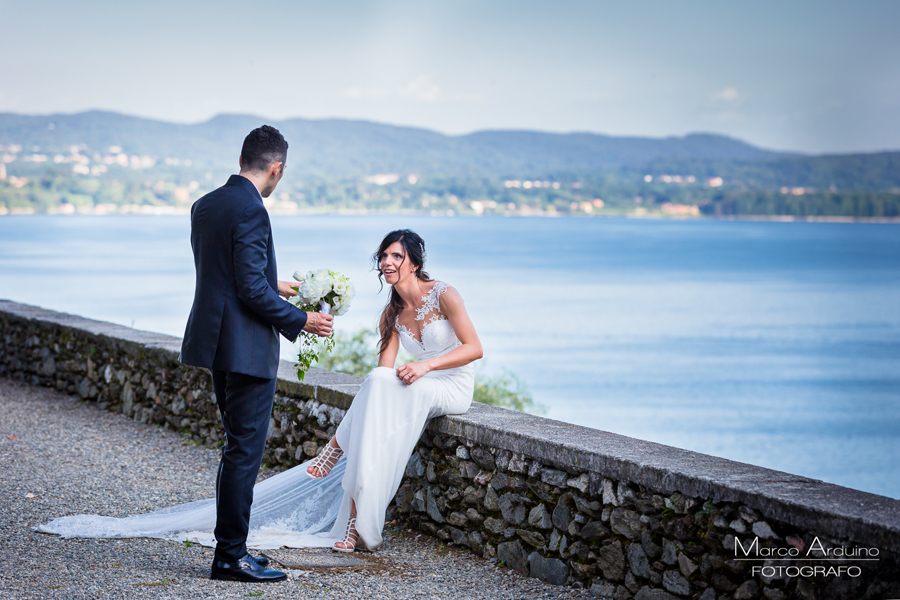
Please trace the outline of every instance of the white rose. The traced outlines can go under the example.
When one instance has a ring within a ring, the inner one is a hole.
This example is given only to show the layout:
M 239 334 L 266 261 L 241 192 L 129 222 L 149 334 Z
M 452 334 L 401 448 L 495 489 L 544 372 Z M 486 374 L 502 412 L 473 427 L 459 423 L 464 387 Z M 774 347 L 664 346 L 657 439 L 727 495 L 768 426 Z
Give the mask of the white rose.
M 300 295 L 303 299 L 304 303 L 309 304 L 318 301 L 321 297 L 319 282 L 313 277 L 308 277 L 301 286 L 299 292 Z
M 338 297 L 335 302 L 332 313 L 335 316 L 340 316 L 346 313 L 350 305 L 344 301 L 343 297 Z
M 317 290 L 321 298 L 325 296 L 332 290 L 332 284 L 330 278 L 326 277 L 318 281 L 318 285 Z
M 300 282 L 304 281 L 304 277 L 301 273 L 300 271 L 295 271 L 293 275 L 293 277 L 296 281 L 300 281 Z

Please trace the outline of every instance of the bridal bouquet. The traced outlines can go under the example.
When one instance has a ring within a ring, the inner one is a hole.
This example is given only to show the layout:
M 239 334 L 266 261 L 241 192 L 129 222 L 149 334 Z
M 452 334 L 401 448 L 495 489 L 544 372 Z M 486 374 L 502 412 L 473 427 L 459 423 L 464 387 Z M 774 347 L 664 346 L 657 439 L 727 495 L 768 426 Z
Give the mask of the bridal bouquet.
M 323 269 L 316 271 L 310 271 L 302 276 L 299 271 L 294 273 L 293 278 L 300 282 L 297 296 L 290 301 L 305 311 L 315 311 L 336 316 L 346 313 L 355 294 L 355 289 L 349 278 L 333 270 Z M 318 335 L 302 331 L 299 338 L 300 346 L 297 367 L 298 377 L 302 382 L 311 365 L 319 360 Z M 333 334 L 324 340 L 324 350 L 330 353 L 334 347 L 334 338 Z

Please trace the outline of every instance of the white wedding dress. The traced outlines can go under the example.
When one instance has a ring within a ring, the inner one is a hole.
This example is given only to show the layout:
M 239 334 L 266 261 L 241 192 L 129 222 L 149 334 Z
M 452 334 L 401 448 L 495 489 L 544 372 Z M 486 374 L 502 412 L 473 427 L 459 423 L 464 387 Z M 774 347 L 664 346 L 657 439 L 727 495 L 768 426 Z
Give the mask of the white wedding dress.
M 409 386 L 403 384 L 392 368 L 378 367 L 367 376 L 335 435 L 344 454 L 326 478 L 310 480 L 306 471 L 309 461 L 255 485 L 247 547 L 255 549 L 330 547 L 343 539 L 349 518 L 351 497 L 357 504 L 357 530 L 364 545 L 373 550 L 381 544 L 386 509 L 398 489 L 410 456 L 429 419 L 437 416 L 465 413 L 471 404 L 474 386 L 474 365 L 430 372 Z M 79 538 L 121 538 L 150 537 L 192 542 L 215 547 L 215 498 L 176 506 L 150 513 L 121 518 L 92 515 L 77 515 L 59 518 L 37 527 L 37 531 Z M 402 345 L 421 361 L 448 353 L 462 344 L 440 309 L 440 298 L 448 287 L 444 282 L 436 282 L 431 292 L 422 297 L 415 321 L 424 323 L 419 340 L 409 328 L 396 323 Z

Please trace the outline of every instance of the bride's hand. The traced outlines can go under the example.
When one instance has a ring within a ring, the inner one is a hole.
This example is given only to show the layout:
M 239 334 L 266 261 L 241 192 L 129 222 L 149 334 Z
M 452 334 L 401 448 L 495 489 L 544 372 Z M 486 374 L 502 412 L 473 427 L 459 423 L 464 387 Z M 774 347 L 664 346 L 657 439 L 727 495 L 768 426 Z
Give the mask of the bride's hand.
M 409 385 L 411 384 L 423 376 L 431 370 L 426 362 L 412 362 L 405 364 L 396 370 L 397 375 L 404 384 Z

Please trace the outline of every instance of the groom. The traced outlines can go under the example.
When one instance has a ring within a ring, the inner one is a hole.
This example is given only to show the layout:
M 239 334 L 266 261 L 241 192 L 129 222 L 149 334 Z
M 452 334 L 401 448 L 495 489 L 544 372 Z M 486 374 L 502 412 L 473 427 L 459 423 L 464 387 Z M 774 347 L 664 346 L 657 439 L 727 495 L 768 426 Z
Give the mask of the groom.
M 183 341 L 180 359 L 184 364 L 210 369 L 216 398 L 226 437 L 216 482 L 217 516 L 215 535 L 217 542 L 211 574 L 212 579 L 258 582 L 285 580 L 283 572 L 265 569 L 267 559 L 251 557 L 246 547 L 254 484 L 259 471 L 273 405 L 279 359 L 279 334 L 293 341 L 302 330 L 322 336 L 330 335 L 332 316 L 305 312 L 278 297 L 296 295 L 287 282 L 278 282 L 271 225 L 262 199 L 270 196 L 283 175 L 288 145 L 278 129 L 265 125 L 248 133 L 241 150 L 239 175 L 232 175 L 224 186 L 200 198 L 191 209 L 191 240 L 196 272 L 195 294 Z

